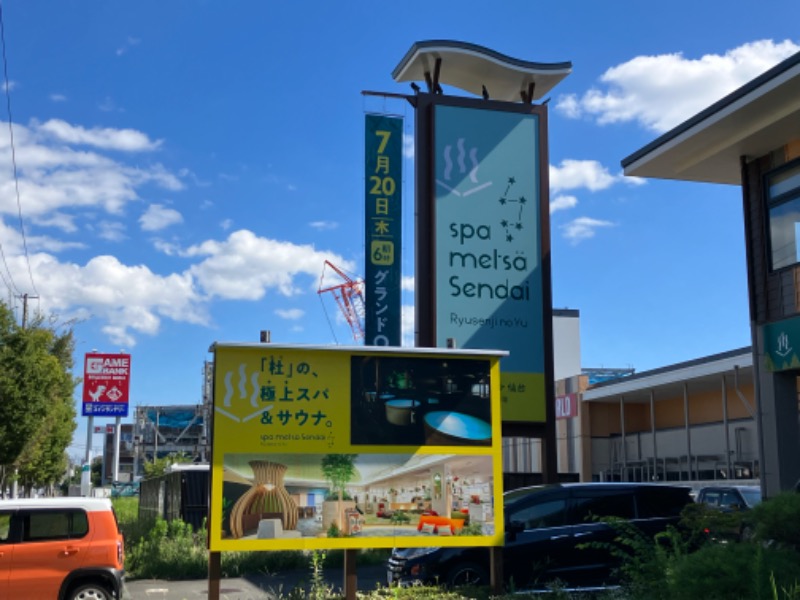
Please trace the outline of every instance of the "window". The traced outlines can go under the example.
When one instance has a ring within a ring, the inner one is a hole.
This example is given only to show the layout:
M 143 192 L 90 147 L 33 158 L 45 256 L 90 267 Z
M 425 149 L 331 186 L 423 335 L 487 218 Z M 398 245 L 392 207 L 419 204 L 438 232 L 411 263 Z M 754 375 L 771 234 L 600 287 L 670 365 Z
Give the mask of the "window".
M 691 503 L 688 488 L 661 488 L 657 486 L 639 488 L 637 493 L 638 505 L 638 519 L 654 518 L 675 517 L 679 516 L 685 505 Z
M 771 265 L 774 270 L 800 263 L 800 164 L 796 163 L 794 165 L 780 170 L 766 177 L 766 193 L 769 215 L 769 234 Z
M 510 515 L 509 521 L 523 524 L 524 530 L 533 529 L 562 526 L 565 522 L 566 508 L 566 501 L 562 499 L 556 499 L 535 504 L 521 509 Z
M 595 521 L 603 517 L 614 517 L 628 520 L 635 518 L 635 511 L 633 497 L 633 493 L 629 491 L 609 491 L 599 490 L 593 493 L 582 494 L 573 498 L 573 504 L 571 512 L 571 522 L 576 524 Z
M 9 541 L 11 519 L 12 513 L 8 512 L 3 512 L 5 513 L 0 513 L 0 543 L 5 543 Z
M 23 516 L 23 541 L 41 541 L 46 540 L 79 538 L 85 536 L 88 532 L 88 522 L 86 513 L 79 510 L 72 510 L 56 511 L 51 510 L 47 511 L 33 511 Z

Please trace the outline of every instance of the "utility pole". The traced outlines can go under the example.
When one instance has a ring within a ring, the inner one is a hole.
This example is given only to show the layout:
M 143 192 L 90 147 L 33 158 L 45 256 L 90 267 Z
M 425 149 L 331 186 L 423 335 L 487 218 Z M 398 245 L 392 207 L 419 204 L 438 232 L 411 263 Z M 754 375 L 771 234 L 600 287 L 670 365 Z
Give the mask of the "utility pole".
M 22 299 L 23 303 L 22 328 L 26 328 L 27 324 L 28 304 L 28 299 L 39 299 L 39 296 L 31 296 L 27 294 L 22 294 L 24 295 L 18 297 Z

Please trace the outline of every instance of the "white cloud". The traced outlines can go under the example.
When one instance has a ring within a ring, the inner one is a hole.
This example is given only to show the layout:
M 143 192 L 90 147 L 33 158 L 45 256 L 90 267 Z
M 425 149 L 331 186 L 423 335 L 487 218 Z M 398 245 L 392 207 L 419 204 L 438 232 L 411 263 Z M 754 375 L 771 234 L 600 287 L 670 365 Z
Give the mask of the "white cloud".
M 156 335 L 164 318 L 197 324 L 208 324 L 208 317 L 202 300 L 189 273 L 164 275 L 156 275 L 146 266 L 130 266 L 120 263 L 117 258 L 110 256 L 97 256 L 83 266 L 72 263 L 60 263 L 54 257 L 44 254 L 33 254 L 31 258 L 31 266 L 38 284 L 43 311 L 56 312 L 68 318 L 77 314 L 90 314 L 105 323 L 103 329 L 115 345 L 134 346 L 136 334 Z M 20 264 L 16 267 L 18 271 L 24 268 L 20 256 Z
M 181 252 L 181 248 L 175 244 L 160 239 L 156 239 L 153 243 L 155 249 L 164 254 L 168 256 L 180 256 Z
M 152 204 L 147 209 L 145 213 L 139 218 L 139 222 L 143 231 L 158 231 L 166 228 L 172 225 L 183 222 L 183 218 L 180 212 L 170 208 L 165 207 L 160 204 Z
M 594 237 L 597 229 L 601 228 L 615 226 L 612 222 L 595 219 L 587 217 L 579 217 L 568 223 L 561 226 L 562 231 L 565 238 L 575 244 L 587 239 Z
M 63 94 L 57 93 L 53 93 L 51 94 L 50 95 L 50 100 L 57 103 L 61 102 L 65 102 L 68 98 Z
M 124 44 L 116 49 L 116 56 L 120 56 L 128 52 L 129 49 L 139 44 L 141 40 L 134 37 L 128 36 Z
M 124 109 L 120 108 L 116 103 L 110 96 L 106 96 L 102 101 L 98 103 L 98 109 L 104 112 L 124 112 Z
M 36 224 L 42 227 L 53 227 L 61 230 L 65 232 L 75 232 L 79 229 L 75 223 L 76 218 L 75 215 L 66 214 L 59 211 L 54 211 L 46 215 L 39 216 L 36 220 Z
M 415 309 L 414 305 L 401 305 L 401 344 L 405 347 L 413 347 L 415 344 Z
M 227 218 L 220 222 L 220 226 L 223 231 L 227 231 L 232 227 L 233 223 L 232 219 L 228 218 Z
M 120 222 L 104 221 L 99 222 L 97 225 L 97 229 L 99 237 L 105 240 L 117 242 L 125 240 L 127 237 L 125 233 L 126 228 L 124 224 Z
M 302 318 L 305 314 L 305 310 L 294 308 L 296 309 L 275 309 L 275 314 L 284 319 L 289 320 L 297 320 Z
M 622 175 L 614 176 L 596 160 L 586 160 L 564 159 L 558 166 L 550 164 L 549 173 L 551 191 L 556 192 L 573 189 L 584 188 L 594 192 L 606 189 L 617 183 L 626 180 Z
M 337 229 L 339 225 L 338 222 L 330 221 L 315 221 L 308 224 L 314 229 L 321 231 Z
M 10 170 L 0 170 L 0 236 L 7 261 L 7 278 L 14 289 L 25 293 L 36 287 L 42 312 L 58 314 L 61 319 L 79 318 L 96 320 L 113 344 L 132 348 L 139 337 L 158 335 L 164 320 L 209 326 L 208 306 L 215 299 L 258 300 L 270 291 L 285 295 L 315 292 L 325 259 L 352 273 L 356 265 L 336 254 L 286 242 L 262 238 L 247 230 L 239 230 L 220 240 L 208 240 L 185 249 L 161 238 L 152 242 L 161 253 L 193 262 L 181 272 L 156 273 L 147 265 L 130 265 L 111 255 L 62 261 L 55 254 L 70 249 L 81 249 L 87 256 L 87 237 L 118 241 L 135 232 L 124 218 L 131 202 L 141 203 L 152 187 L 176 191 L 184 188 L 180 178 L 159 164 L 149 164 L 137 154 L 137 166 L 108 154 L 123 149 L 142 152 L 157 149 L 160 143 L 132 130 L 89 129 L 55 120 L 14 126 L 20 202 L 25 215 L 27 253 L 20 233 L 14 227 L 18 214 L 16 183 Z M 153 232 L 183 220 L 180 213 L 166 205 L 151 203 L 138 221 L 144 230 Z M 0 121 L 0 162 L 11 163 L 8 130 Z M 43 226 L 76 235 L 58 240 L 38 232 Z M 288 310 L 277 313 L 301 327 L 303 312 Z M 231 220 L 223 221 L 223 227 L 231 227 Z
M 80 316 L 99 320 L 105 333 L 115 345 L 133 347 L 139 335 L 157 335 L 164 319 L 208 326 L 208 304 L 214 298 L 258 300 L 271 290 L 287 295 L 315 290 L 324 260 L 330 260 L 348 270 L 354 270 L 354 265 L 333 253 L 316 251 L 311 247 L 260 238 L 251 232 L 242 230 L 221 241 L 210 240 L 186 250 L 158 240 L 155 247 L 166 254 L 185 258 L 202 257 L 202 261 L 179 273 L 157 274 L 144 265 L 125 265 L 114 256 L 96 256 L 83 265 L 72 262 L 61 262 L 45 250 L 62 251 L 68 244 L 42 237 L 27 236 L 30 271 L 38 289 L 42 311 L 56 313 L 66 319 Z M 0 234 L 4 242 L 11 285 L 26 290 L 31 282 L 20 234 L 0 220 Z M 305 315 L 301 309 L 276 310 L 282 318 L 298 321 Z M 118 229 L 112 222 L 100 222 L 95 228 L 113 232 Z M 307 279 L 306 284 L 298 283 L 297 279 Z
M 59 119 L 51 119 L 41 124 L 33 122 L 32 127 L 43 133 L 47 134 L 60 141 L 77 145 L 87 145 L 109 150 L 116 150 L 130 152 L 151 151 L 156 149 L 162 144 L 161 140 L 151 141 L 148 136 L 138 131 L 132 129 L 94 128 L 89 129 L 79 126 L 75 126 Z
M 800 46 L 789 40 L 777 43 L 771 40 L 763 40 L 741 45 L 721 55 L 709 54 L 697 59 L 686 58 L 680 53 L 638 57 L 607 70 L 599 80 L 608 87 L 603 89 L 592 88 L 581 97 L 570 95 L 560 97 L 555 109 L 571 119 L 587 115 L 601 124 L 635 122 L 659 134 L 670 129 L 756 77 L 776 64 L 800 50 Z
M 403 146 L 402 150 L 403 156 L 407 159 L 413 159 L 415 155 L 415 149 L 414 136 L 410 134 L 403 133 Z
M 550 203 L 550 212 L 551 214 L 561 210 L 565 210 L 573 208 L 578 205 L 578 199 L 574 196 L 565 196 L 556 196 Z
M 18 214 L 17 189 L 26 220 L 33 225 L 55 227 L 67 232 L 75 231 L 80 220 L 97 216 L 87 214 L 85 208 L 99 208 L 112 215 L 122 215 L 126 204 L 139 200 L 138 189 L 150 184 L 173 191 L 182 190 L 183 184 L 179 178 L 159 164 L 134 167 L 104 155 L 95 150 L 71 146 L 85 146 L 88 141 L 96 141 L 100 150 L 126 148 L 144 150 L 155 146 L 146 135 L 130 130 L 88 130 L 60 121 L 51 120 L 44 124 L 32 121 L 30 127 L 14 124 L 15 151 L 17 167 L 18 185 L 9 169 L 0 170 L 0 217 L 4 214 L 14 217 Z M 11 151 L 7 124 L 0 123 L 0 163 L 11 164 Z
M 182 255 L 189 257 L 207 257 L 201 262 L 191 267 L 190 272 L 209 296 L 228 299 L 249 300 L 259 300 L 271 289 L 287 297 L 301 292 L 295 281 L 296 276 L 307 276 L 316 284 L 323 269 L 324 261 L 328 260 L 348 271 L 354 271 L 354 265 L 340 256 L 327 252 L 318 251 L 308 245 L 301 245 L 259 237 L 249 230 L 234 231 L 224 242 L 210 240 L 186 249 Z
M 413 292 L 415 289 L 415 276 L 403 276 L 401 279 L 401 290 L 406 291 Z
M 48 236 L 26 234 L 24 245 L 20 231 L 12 226 L 7 225 L 3 220 L 0 220 L 0 238 L 5 256 L 9 258 L 14 256 L 23 254 L 26 246 L 29 252 L 46 251 L 56 252 L 67 249 L 84 248 L 85 244 L 82 242 L 71 242 L 52 238 Z M 24 269 L 19 270 L 17 275 L 28 277 L 27 267 L 23 265 Z

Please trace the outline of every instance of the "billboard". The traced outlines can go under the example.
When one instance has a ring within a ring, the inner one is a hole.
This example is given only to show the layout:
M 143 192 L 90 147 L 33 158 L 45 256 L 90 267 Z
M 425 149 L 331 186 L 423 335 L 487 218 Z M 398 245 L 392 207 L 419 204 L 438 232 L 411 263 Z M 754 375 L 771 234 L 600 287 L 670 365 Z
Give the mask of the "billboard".
M 495 351 L 455 351 L 368 347 L 334 348 L 216 343 L 213 347 L 215 361 L 212 442 L 212 482 L 208 546 L 212 551 L 304 549 L 501 545 L 503 540 L 502 473 L 499 390 L 499 360 L 506 353 Z
M 365 270 L 365 313 L 364 318 L 365 346 L 401 346 L 401 307 L 402 203 L 401 189 L 402 177 L 402 145 L 403 121 L 401 117 L 367 114 L 366 118 L 365 157 L 365 247 L 366 251 Z
M 87 353 L 85 356 L 82 405 L 82 416 L 105 416 L 128 417 L 130 372 L 131 358 L 130 354 L 113 354 Z
M 549 267 L 543 261 L 543 230 L 548 230 L 546 194 L 541 176 L 541 116 L 531 107 L 529 112 L 502 110 L 439 103 L 433 106 L 433 149 L 431 178 L 433 189 L 433 249 L 435 345 L 446 347 L 452 339 L 458 348 L 501 348 L 510 352 L 502 361 L 501 390 L 504 422 L 544 422 L 546 418 L 546 360 L 552 361 L 552 326 L 549 299 Z

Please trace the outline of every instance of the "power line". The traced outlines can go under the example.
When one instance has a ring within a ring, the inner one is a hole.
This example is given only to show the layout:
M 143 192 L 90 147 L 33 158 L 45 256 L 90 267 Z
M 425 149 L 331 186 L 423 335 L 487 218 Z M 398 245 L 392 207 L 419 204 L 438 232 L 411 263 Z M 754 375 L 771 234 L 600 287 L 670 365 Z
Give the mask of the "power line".
M 20 229 L 23 245 L 24 254 L 32 289 L 35 295 L 38 296 L 38 292 L 34 283 L 27 245 L 22 213 L 19 189 L 19 182 L 12 122 L 13 122 L 11 107 L 10 82 L 8 75 L 8 69 L 4 28 L 4 22 L 2 2 L 0 0 L 0 42 L 2 45 L 2 57 L 3 63 L 4 85 L 7 103 L 8 123 L 15 190 L 17 204 Z M 4 253 L 2 257 L 11 282 L 18 295 L 19 291 L 14 284 L 10 271 L 6 262 Z M 0 244 L 0 252 L 2 247 Z

